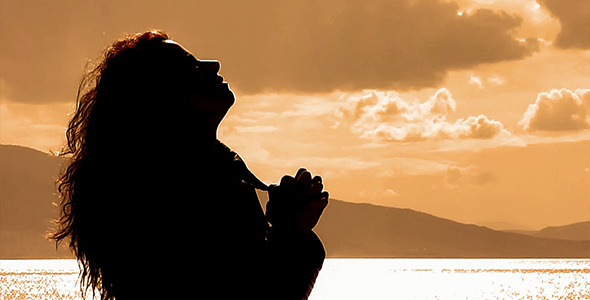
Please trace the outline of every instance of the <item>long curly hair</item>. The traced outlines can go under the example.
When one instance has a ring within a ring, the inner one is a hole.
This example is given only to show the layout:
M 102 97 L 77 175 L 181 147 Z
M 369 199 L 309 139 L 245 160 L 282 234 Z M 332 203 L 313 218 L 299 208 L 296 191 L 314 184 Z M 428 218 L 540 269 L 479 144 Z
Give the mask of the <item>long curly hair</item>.
M 162 122 L 155 122 L 151 119 L 157 110 L 162 116 L 169 112 L 164 111 L 171 105 L 158 105 L 165 99 L 174 98 L 183 85 L 182 76 L 173 74 L 171 58 L 167 58 L 162 42 L 170 38 L 166 33 L 156 30 L 150 30 L 119 39 L 105 50 L 98 63 L 84 75 L 78 89 L 76 108 L 66 133 L 67 142 L 60 154 L 70 157 L 70 162 L 58 181 L 58 190 L 61 196 L 60 216 L 56 223 L 59 228 L 50 236 L 57 244 L 69 238 L 69 246 L 77 258 L 81 271 L 80 286 L 83 296 L 91 289 L 93 296 L 97 291 L 103 300 L 114 299 L 117 288 L 115 283 L 117 274 L 110 267 L 118 262 L 111 253 L 112 243 L 117 241 L 117 227 L 124 218 L 117 216 L 127 214 L 132 208 L 120 203 L 121 197 L 113 197 L 106 187 L 111 182 L 119 182 L 111 167 L 134 154 L 124 152 L 132 142 L 135 148 L 144 146 L 156 135 Z M 173 107 L 168 110 L 180 110 Z

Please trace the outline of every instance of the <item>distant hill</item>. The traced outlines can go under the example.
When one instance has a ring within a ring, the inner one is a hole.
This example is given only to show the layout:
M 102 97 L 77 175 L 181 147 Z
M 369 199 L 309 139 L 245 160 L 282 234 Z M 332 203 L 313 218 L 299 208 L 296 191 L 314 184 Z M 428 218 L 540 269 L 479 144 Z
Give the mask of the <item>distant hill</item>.
M 491 230 L 485 227 L 463 224 L 408 209 L 403 209 L 365 204 L 352 203 L 331 199 L 329 206 L 316 230 L 324 243 L 329 257 L 590 257 L 590 241 L 566 241 Z M 0 258 L 38 258 L 71 257 L 67 249 L 62 248 L 56 251 L 55 246 L 43 237 L 51 228 L 51 220 L 57 216 L 57 208 L 51 203 L 57 203 L 59 199 L 55 193 L 55 180 L 58 175 L 64 160 L 38 151 L 23 147 L 0 145 Z
M 64 248 L 57 252 L 54 245 L 44 238 L 53 225 L 51 221 L 57 217 L 58 208 L 52 204 L 60 201 L 56 193 L 55 182 L 60 170 L 63 159 L 55 157 L 45 153 L 25 147 L 0 145 L 0 258 L 41 258 L 64 257 L 70 255 Z
M 563 240 L 578 241 L 590 241 L 590 221 L 586 222 L 581 222 L 573 224 L 562 226 L 552 226 L 544 228 L 538 231 L 508 231 L 539 237 L 550 238 Z
M 335 257 L 471 257 L 520 257 L 590 257 L 590 241 L 567 241 L 536 237 L 520 234 L 497 231 L 484 227 L 460 223 L 411 210 L 365 204 L 351 203 L 332 199 L 316 231 L 324 242 L 330 256 Z
M 581 241 L 590 241 L 590 221 L 586 222 L 582 222 L 564 226 L 555 226 L 547 227 L 539 231 L 535 236 L 550 238 L 566 240 Z

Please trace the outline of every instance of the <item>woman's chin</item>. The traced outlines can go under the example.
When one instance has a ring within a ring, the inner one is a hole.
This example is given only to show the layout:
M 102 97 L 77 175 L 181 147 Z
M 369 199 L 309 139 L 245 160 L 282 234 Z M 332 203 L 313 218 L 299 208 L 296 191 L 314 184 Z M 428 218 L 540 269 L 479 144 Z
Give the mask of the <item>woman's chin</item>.
M 227 82 L 223 82 L 219 88 L 220 96 L 219 95 L 220 100 L 225 101 L 231 102 L 230 107 L 235 101 L 235 95 L 234 93 Z

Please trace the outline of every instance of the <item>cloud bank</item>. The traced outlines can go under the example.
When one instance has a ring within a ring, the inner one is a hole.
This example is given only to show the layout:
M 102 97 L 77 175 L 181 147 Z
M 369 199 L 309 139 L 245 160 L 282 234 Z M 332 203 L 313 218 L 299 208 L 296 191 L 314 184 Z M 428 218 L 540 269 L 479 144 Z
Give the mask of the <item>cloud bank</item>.
M 336 90 L 383 89 L 403 90 L 437 86 L 445 77 L 448 71 L 469 68 L 477 65 L 524 58 L 538 49 L 537 39 L 518 39 L 513 33 L 523 22 L 518 16 L 486 9 L 477 10 L 469 14 L 458 15 L 458 7 L 455 3 L 433 0 L 411 1 L 407 0 L 397 1 L 380 0 L 364 1 L 348 1 L 345 5 L 338 1 L 322 1 L 321 5 L 313 1 L 299 1 L 300 5 L 310 7 L 295 14 L 280 12 L 284 19 L 273 24 L 277 31 L 270 34 L 274 37 L 269 49 L 273 52 L 262 51 L 269 59 L 268 64 L 247 69 L 248 74 L 256 68 L 260 68 L 259 76 L 238 76 L 245 81 L 239 83 L 240 90 L 255 92 L 263 90 L 328 92 Z
M 218 59 L 222 62 L 222 73 L 241 94 L 255 94 L 267 91 L 280 92 L 330 92 L 335 90 L 390 89 L 402 90 L 437 86 L 450 70 L 465 69 L 482 64 L 521 59 L 530 55 L 538 49 L 537 39 L 515 36 L 515 30 L 521 26 L 522 20 L 519 16 L 488 9 L 480 9 L 460 15 L 457 3 L 440 0 L 356 0 L 348 1 L 326 0 L 275 1 L 271 0 L 236 1 L 200 1 L 150 2 L 136 0 L 107 2 L 96 0 L 83 1 L 9 1 L 3 4 L 0 14 L 1 70 L 0 78 L 9 89 L 4 89 L 4 97 L 13 101 L 33 103 L 72 101 L 87 58 L 93 58 L 123 33 L 140 31 L 153 27 L 164 29 L 199 58 Z
M 555 42 L 556 45 L 561 48 L 575 48 L 590 49 L 590 1 L 584 0 L 536 0 L 554 16 L 558 18 L 561 25 L 561 30 L 558 35 Z
M 535 103 L 529 105 L 528 108 L 519 124 L 525 131 L 575 131 L 590 128 L 590 89 L 577 89 L 573 91 L 563 88 L 559 90 L 555 89 L 548 92 L 538 93 Z
M 412 142 L 430 139 L 490 139 L 502 134 L 511 135 L 500 122 L 488 119 L 485 115 L 471 116 L 465 119 L 459 119 L 454 122 L 449 122 L 446 117 L 456 109 L 456 102 L 449 91 L 443 88 L 439 90 L 425 102 L 409 101 L 403 100 L 396 92 L 385 92 L 370 90 L 361 95 L 349 95 L 346 100 L 346 104 L 338 109 L 337 116 L 343 123 L 349 125 L 353 133 L 365 138 L 371 138 L 394 142 Z

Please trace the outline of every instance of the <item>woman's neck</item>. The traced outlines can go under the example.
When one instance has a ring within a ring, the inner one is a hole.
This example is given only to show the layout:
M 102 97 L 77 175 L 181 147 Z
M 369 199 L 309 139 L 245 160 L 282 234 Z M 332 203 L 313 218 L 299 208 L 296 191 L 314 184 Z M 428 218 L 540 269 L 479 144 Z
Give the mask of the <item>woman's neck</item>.
M 213 148 L 217 143 L 217 134 L 219 122 L 213 122 L 201 122 L 194 124 L 193 131 L 194 134 L 190 137 L 192 138 L 200 148 L 207 149 Z

